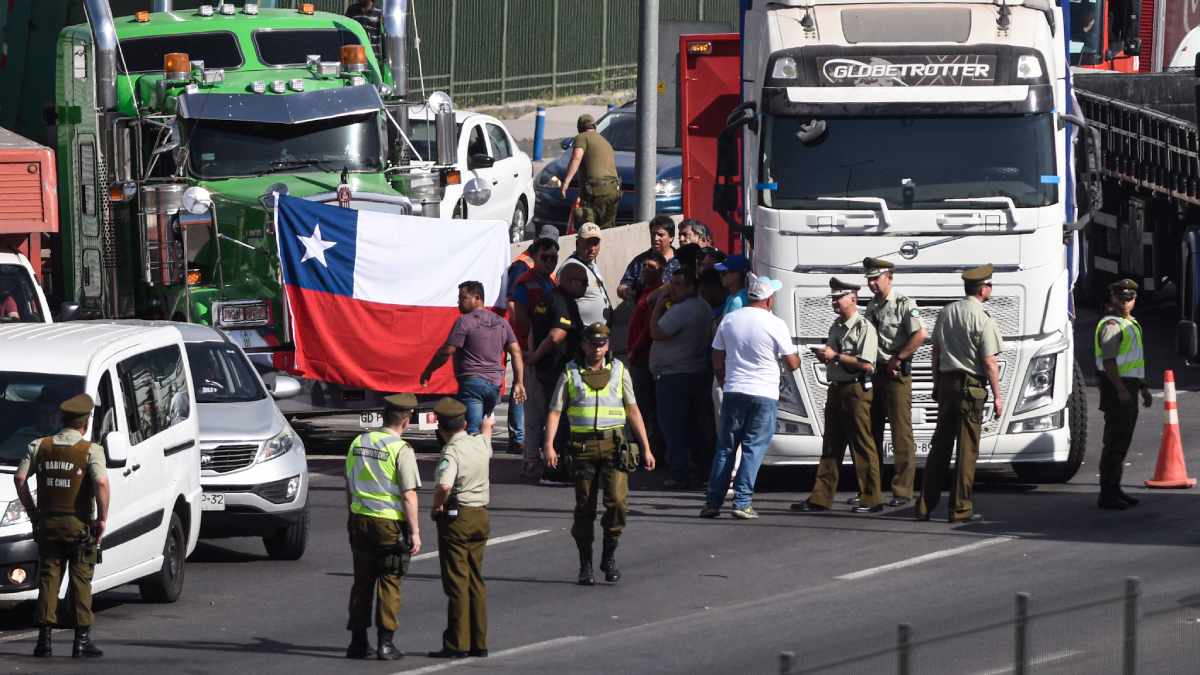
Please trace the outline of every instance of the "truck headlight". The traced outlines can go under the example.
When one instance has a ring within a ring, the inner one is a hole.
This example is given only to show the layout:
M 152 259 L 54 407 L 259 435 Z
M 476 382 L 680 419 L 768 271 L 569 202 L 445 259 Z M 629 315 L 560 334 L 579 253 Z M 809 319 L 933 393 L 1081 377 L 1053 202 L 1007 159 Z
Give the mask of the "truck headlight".
M 659 179 L 655 185 L 655 193 L 656 197 L 672 197 L 681 194 L 682 178 L 673 178 L 671 179 Z
M 548 169 L 542 171 L 538 177 L 537 183 L 539 187 L 551 189 L 561 189 L 562 183 L 561 179 Z
M 1009 434 L 1032 433 L 1049 431 L 1061 428 L 1064 424 L 1065 412 L 1061 410 L 1053 414 L 1019 421 L 1010 424 Z
M 805 406 L 793 372 L 781 364 L 780 369 L 779 409 L 790 414 L 807 419 L 808 414 Z
M 1053 399 L 1055 384 L 1055 375 L 1059 353 L 1036 356 L 1031 362 L 1022 391 L 1021 397 L 1014 414 L 1020 414 L 1050 404 Z
M 286 454 L 296 446 L 296 438 L 293 432 L 289 427 L 266 443 L 260 451 L 258 461 L 264 462 Z
M 20 500 L 13 500 L 7 504 L 3 514 L 0 518 L 0 526 L 5 526 L 18 524 L 29 520 L 28 515 Z

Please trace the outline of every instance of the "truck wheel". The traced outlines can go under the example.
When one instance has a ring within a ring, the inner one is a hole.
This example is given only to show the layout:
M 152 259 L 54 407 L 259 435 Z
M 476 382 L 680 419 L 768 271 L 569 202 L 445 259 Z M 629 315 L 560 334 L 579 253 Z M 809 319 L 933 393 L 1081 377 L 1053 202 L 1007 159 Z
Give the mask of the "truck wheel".
M 1087 395 L 1082 370 L 1077 361 L 1073 368 L 1073 387 L 1068 399 L 1067 411 L 1070 440 L 1068 458 L 1063 462 L 1024 463 L 1020 462 L 1013 463 L 1013 467 L 1020 480 L 1032 483 L 1064 483 L 1070 481 L 1078 471 L 1083 461 L 1087 445 Z
M 148 602 L 159 603 L 174 603 L 182 592 L 185 574 L 186 538 L 182 522 L 177 514 L 172 513 L 163 548 L 163 564 L 158 572 L 139 581 L 139 590 L 142 599 Z
M 307 507 L 298 521 L 270 535 L 263 537 L 263 541 L 268 554 L 271 559 L 292 561 L 300 559 L 305 551 L 309 533 L 309 513 Z

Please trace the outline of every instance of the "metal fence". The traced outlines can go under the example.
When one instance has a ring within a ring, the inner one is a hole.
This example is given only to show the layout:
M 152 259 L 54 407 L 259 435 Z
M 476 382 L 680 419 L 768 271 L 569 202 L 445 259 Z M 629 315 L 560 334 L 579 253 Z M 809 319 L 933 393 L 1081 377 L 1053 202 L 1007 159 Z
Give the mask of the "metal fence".
M 1062 607 L 1033 612 L 1031 595 L 1018 592 L 1013 616 L 987 624 L 921 637 L 910 623 L 897 626 L 895 643 L 871 652 L 817 662 L 806 659 L 802 651 L 786 651 L 779 654 L 780 675 L 828 675 L 832 673 L 896 672 L 901 675 L 976 672 L 987 659 L 1008 648 L 1008 657 L 1001 656 L 993 669 L 978 672 L 1026 674 L 1038 672 L 1107 673 L 1136 674 L 1141 664 L 1144 672 L 1162 672 L 1183 661 L 1196 666 L 1199 649 L 1192 630 L 1172 629 L 1171 624 L 1192 627 L 1196 610 L 1189 607 L 1140 613 L 1141 583 L 1137 578 L 1127 578 L 1122 593 Z M 1139 655 L 1139 629 L 1143 645 L 1149 653 Z
M 422 90 L 421 72 L 425 91 L 445 90 L 461 105 L 502 104 L 519 100 L 548 100 L 634 88 L 637 70 L 639 0 L 411 0 L 413 37 L 420 37 L 410 42 L 410 88 L 417 93 Z M 660 22 L 713 22 L 736 26 L 739 0 L 660 0 Z M 348 0 L 316 0 L 314 4 L 321 11 L 342 12 L 349 4 Z M 296 6 L 299 0 L 281 0 L 279 7 Z

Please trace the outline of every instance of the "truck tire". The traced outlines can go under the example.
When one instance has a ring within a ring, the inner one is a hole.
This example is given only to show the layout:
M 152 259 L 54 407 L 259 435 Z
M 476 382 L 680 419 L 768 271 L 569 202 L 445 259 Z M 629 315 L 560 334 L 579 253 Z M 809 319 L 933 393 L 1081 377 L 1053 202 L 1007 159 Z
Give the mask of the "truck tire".
M 154 574 L 139 581 L 139 591 L 142 599 L 148 602 L 159 603 L 174 603 L 182 592 L 185 577 L 186 535 L 179 514 L 172 513 L 163 548 L 163 563 L 159 571 Z
M 270 558 L 274 560 L 294 561 L 302 557 L 306 549 L 310 526 L 309 512 L 306 508 L 299 520 L 284 528 L 270 535 L 263 537 L 264 545 Z
M 1083 461 L 1087 446 L 1087 404 L 1086 387 L 1080 365 L 1075 361 L 1073 369 L 1073 387 L 1069 395 L 1067 409 L 1069 437 L 1069 451 L 1067 460 L 1062 462 L 1013 462 L 1013 468 L 1020 480 L 1032 483 L 1066 483 L 1077 473 Z

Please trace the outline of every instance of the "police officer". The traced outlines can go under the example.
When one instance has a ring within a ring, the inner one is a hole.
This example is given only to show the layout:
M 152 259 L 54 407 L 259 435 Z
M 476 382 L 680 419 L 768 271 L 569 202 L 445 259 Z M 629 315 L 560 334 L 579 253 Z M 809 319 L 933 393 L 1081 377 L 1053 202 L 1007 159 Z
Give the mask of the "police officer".
M 1129 279 L 1122 279 L 1108 286 L 1109 293 L 1108 314 L 1099 321 L 1095 332 L 1094 345 L 1095 366 L 1100 378 L 1100 410 L 1104 412 L 1105 422 L 1100 468 L 1100 491 L 1098 506 L 1102 509 L 1122 510 L 1138 503 L 1137 499 L 1125 493 L 1121 488 L 1124 461 L 1130 445 L 1138 415 L 1137 396 L 1140 392 L 1143 406 L 1149 407 L 1153 401 L 1145 380 L 1145 356 L 1142 330 L 1139 322 L 1132 315 L 1137 296 L 1137 284 Z
M 544 450 L 548 466 L 557 467 L 560 459 L 551 443 L 565 408 L 570 432 L 569 452 L 576 497 L 572 535 L 576 541 L 580 557 L 579 585 L 594 585 L 593 564 L 594 525 L 599 491 L 604 490 L 603 543 L 601 566 L 606 582 L 615 583 L 622 577 L 613 557 L 626 520 L 628 493 L 628 473 L 636 469 L 639 461 L 635 448 L 628 443 L 624 431 L 627 421 L 632 428 L 642 449 L 640 460 L 651 471 L 655 465 L 644 423 L 636 402 L 630 373 L 621 361 L 608 358 L 610 330 L 604 323 L 594 323 L 585 328 L 582 352 L 583 362 L 571 361 L 559 378 L 552 395 Z
M 581 213 L 576 222 L 593 222 L 603 229 L 615 226 L 617 207 L 620 197 L 620 181 L 616 168 L 613 148 L 606 139 L 597 132 L 594 118 L 589 114 L 582 114 L 577 121 L 578 135 L 574 138 L 572 155 L 560 191 L 565 200 L 568 187 L 582 166 L 580 185 Z
M 813 490 L 808 500 L 790 505 L 793 510 L 809 512 L 829 510 L 836 492 L 840 468 L 849 445 L 858 483 L 859 501 L 851 510 L 857 513 L 875 513 L 883 510 L 881 489 L 879 457 L 871 431 L 871 407 L 873 392 L 870 379 L 878 357 L 878 338 L 874 327 L 858 310 L 857 293 L 861 287 L 835 278 L 830 280 L 832 306 L 838 317 L 831 325 L 826 345 L 814 351 L 818 360 L 825 364 L 829 383 L 825 412 L 825 431 L 822 453 Z
M 413 448 L 402 439 L 418 401 L 413 394 L 397 394 L 384 398 L 383 427 L 361 434 L 352 441 L 346 459 L 347 500 L 350 512 L 348 526 L 353 562 L 354 580 L 350 595 L 348 629 L 353 633 L 345 657 L 357 659 L 369 658 L 371 651 L 367 637 L 374 601 L 378 643 L 376 655 L 379 660 L 394 660 L 404 656 L 393 644 L 401 601 L 401 581 L 411 556 L 419 551 L 421 544 L 416 490 L 421 486 Z
M 932 368 L 936 378 L 933 393 L 938 405 L 937 425 L 926 464 L 921 494 L 917 503 L 916 518 L 927 521 L 939 500 L 942 486 L 945 482 L 951 456 L 957 446 L 955 477 L 950 488 L 950 505 L 948 519 L 950 523 L 980 520 L 982 515 L 973 512 L 971 497 L 984 408 L 989 386 L 992 392 L 994 417 L 999 420 L 1003 411 L 997 356 L 1002 346 L 999 327 L 982 306 L 992 295 L 992 265 L 988 264 L 962 272 L 966 297 L 947 305 L 939 315 L 932 335 Z
M 480 436 L 469 435 L 466 431 L 466 406 L 449 397 L 439 400 L 434 409 L 438 419 L 437 436 L 443 447 L 436 471 L 436 483 L 431 514 L 438 527 L 438 553 L 443 589 L 448 599 L 447 624 L 440 650 L 427 654 L 434 658 L 487 657 L 487 589 L 482 575 L 483 555 L 490 532 L 488 505 L 490 497 L 489 462 L 491 455 L 490 445 Z
M 864 317 L 877 329 L 879 348 L 873 383 L 874 396 L 871 407 L 872 433 L 882 458 L 885 424 L 890 421 L 893 446 L 894 474 L 891 486 L 893 495 L 887 506 L 896 507 L 904 506 L 912 499 L 916 467 L 915 454 L 916 450 L 912 427 L 912 357 L 925 341 L 927 334 L 920 317 L 920 310 L 914 301 L 893 289 L 894 262 L 868 257 L 863 260 L 865 278 L 874 296 L 865 309 Z
M 19 498 L 34 524 L 39 553 L 40 580 L 36 619 L 39 629 L 34 656 L 49 657 L 52 653 L 52 628 L 56 621 L 58 594 L 65 567 L 69 567 L 69 597 L 74 599 L 75 630 L 72 657 L 99 657 L 104 653 L 92 642 L 90 632 L 93 619 L 91 604 L 91 583 L 101 540 L 105 531 L 109 501 L 109 488 L 103 447 L 83 439 L 94 405 L 93 399 L 85 393 L 66 400 L 60 405 L 63 427 L 57 434 L 33 441 L 14 475 Z M 26 479 L 31 473 L 36 476 L 38 490 L 36 506 Z

